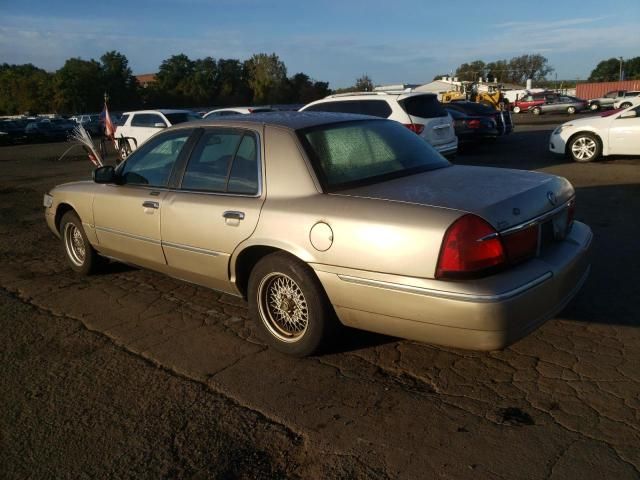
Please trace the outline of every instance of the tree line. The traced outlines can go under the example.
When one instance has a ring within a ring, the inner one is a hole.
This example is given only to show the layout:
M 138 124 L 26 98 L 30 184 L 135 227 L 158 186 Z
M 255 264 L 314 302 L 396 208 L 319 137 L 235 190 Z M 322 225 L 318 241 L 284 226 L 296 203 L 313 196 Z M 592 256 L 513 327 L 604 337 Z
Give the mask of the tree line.
M 116 51 L 110 51 L 101 56 L 99 61 L 70 58 L 56 72 L 48 72 L 31 64 L 11 65 L 5 63 L 0 65 L 0 114 L 48 113 L 52 112 L 67 114 L 98 111 L 102 109 L 104 92 L 109 95 L 109 106 L 112 111 L 142 108 L 177 107 L 201 107 L 290 103 L 307 103 L 331 94 L 328 82 L 316 81 L 300 71 L 289 78 L 285 65 L 276 54 L 257 53 L 247 60 L 206 58 L 192 59 L 183 54 L 172 56 L 162 62 L 153 82 L 144 87 L 139 84 L 130 67 L 126 56 Z
M 621 69 L 624 80 L 636 80 L 640 79 L 640 56 L 627 59 L 611 58 L 600 61 L 592 71 L 588 79 L 590 81 L 597 82 L 618 81 L 620 78 Z

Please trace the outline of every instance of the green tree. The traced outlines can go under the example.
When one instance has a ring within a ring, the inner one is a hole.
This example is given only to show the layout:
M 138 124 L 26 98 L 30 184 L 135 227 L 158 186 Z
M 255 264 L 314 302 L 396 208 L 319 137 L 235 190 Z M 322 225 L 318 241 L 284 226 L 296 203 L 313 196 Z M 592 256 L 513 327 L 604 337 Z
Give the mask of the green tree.
M 590 81 L 595 82 L 618 81 L 620 77 L 620 71 L 621 63 L 619 58 L 612 57 L 606 60 L 601 60 L 592 71 L 588 79 Z M 628 59 L 623 59 L 622 64 L 624 79 L 627 80 L 640 79 L 640 56 Z
M 53 75 L 30 64 L 18 65 L 1 64 L 0 69 L 0 114 L 6 114 L 11 115 L 29 113 L 33 114 L 51 111 L 52 107 L 52 94 L 53 90 L 52 79 Z
M 309 103 L 318 99 L 325 97 L 331 93 L 327 82 L 320 82 L 312 80 L 309 76 L 303 73 L 297 73 L 289 79 L 290 95 L 287 100 L 294 103 Z
M 102 87 L 109 96 L 109 104 L 111 109 L 116 110 L 128 109 L 137 107 L 140 102 L 139 87 L 137 81 L 130 68 L 126 56 L 116 51 L 110 51 L 101 56 L 102 76 Z
M 155 104 L 159 102 L 165 106 L 185 106 L 189 104 L 191 99 L 192 81 L 195 70 L 195 64 L 187 55 L 183 54 L 174 55 L 163 61 L 160 66 L 154 82 L 150 86 L 148 94 L 151 100 L 150 103 Z
M 498 60 L 487 63 L 485 69 L 486 77 L 489 82 L 498 81 L 505 81 L 510 78 L 510 74 L 509 65 L 507 60 Z
M 374 85 L 372 80 L 367 74 L 363 74 L 362 76 L 356 79 L 355 86 L 355 91 L 373 91 Z
M 246 71 L 242 63 L 236 59 L 219 59 L 217 64 L 219 87 L 217 101 L 212 103 L 216 103 L 220 106 L 245 105 L 250 104 L 252 100 L 251 90 L 248 83 Z
M 527 54 L 512 58 L 509 62 L 509 73 L 508 80 L 514 83 L 524 84 L 527 79 L 538 80 L 544 80 L 548 74 L 555 70 L 548 64 L 548 59 L 540 54 Z
M 484 61 L 480 60 L 476 60 L 470 63 L 464 63 L 459 66 L 456 70 L 455 76 L 461 81 L 469 81 L 473 82 L 477 81 L 481 77 L 485 78 L 486 74 L 486 65 Z
M 218 63 L 211 57 L 205 57 L 207 58 L 195 60 L 193 66 L 193 75 L 189 82 L 189 87 L 188 91 L 191 98 L 191 104 L 194 106 L 204 106 L 214 104 L 217 98 L 219 90 L 219 78 Z
M 284 64 L 275 53 L 270 55 L 263 53 L 253 55 L 250 59 L 245 62 L 245 67 L 248 84 L 252 91 L 253 95 L 253 102 L 257 104 L 266 103 L 278 103 L 282 101 L 283 93 L 286 89 L 287 72 Z
M 79 58 L 70 58 L 54 75 L 54 86 L 53 107 L 57 112 L 66 114 L 87 112 L 100 110 L 103 102 L 104 87 L 102 83 L 102 66 L 94 59 L 86 61 Z

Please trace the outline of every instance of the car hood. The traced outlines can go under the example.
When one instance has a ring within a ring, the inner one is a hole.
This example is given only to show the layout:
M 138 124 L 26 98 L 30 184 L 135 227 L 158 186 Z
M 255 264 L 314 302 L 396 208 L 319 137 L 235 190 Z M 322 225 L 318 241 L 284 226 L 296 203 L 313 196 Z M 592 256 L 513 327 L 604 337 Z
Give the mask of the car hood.
M 499 168 L 464 166 L 451 166 L 388 181 L 341 191 L 339 194 L 343 195 L 382 200 L 404 202 L 458 210 L 479 215 L 500 231 L 529 220 L 550 211 L 571 199 L 574 195 L 574 190 L 571 184 L 564 178 L 543 173 Z

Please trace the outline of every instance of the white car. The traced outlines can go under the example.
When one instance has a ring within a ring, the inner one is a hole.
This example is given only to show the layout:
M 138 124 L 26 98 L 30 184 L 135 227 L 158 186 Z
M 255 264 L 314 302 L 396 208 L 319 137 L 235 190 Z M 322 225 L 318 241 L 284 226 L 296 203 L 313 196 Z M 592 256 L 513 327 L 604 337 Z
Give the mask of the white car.
M 241 114 L 248 114 L 253 113 L 270 112 L 274 110 L 269 107 L 232 107 L 230 108 L 224 108 L 213 110 L 203 115 L 203 119 L 212 119 L 225 116 Z
M 188 110 L 143 110 L 137 111 L 125 112 L 122 116 L 116 129 L 115 134 L 116 139 L 124 138 L 119 144 L 120 155 L 122 159 L 126 158 L 129 154 L 135 150 L 143 143 L 152 136 L 163 129 L 177 124 L 201 119 L 198 115 Z
M 640 100 L 635 100 L 632 106 L 622 111 L 609 112 L 601 115 L 569 121 L 558 127 L 551 133 L 549 148 L 551 152 L 568 156 L 577 162 L 590 162 L 602 156 L 617 155 L 640 155 Z
M 454 122 L 452 118 L 439 102 L 436 94 L 400 91 L 375 91 L 373 92 L 356 92 L 332 95 L 304 106 L 299 111 L 318 111 L 361 114 L 387 118 L 399 122 L 417 134 L 433 146 L 441 155 L 452 156 L 458 151 L 458 141 L 454 129 Z
M 613 109 L 626 108 L 638 104 L 639 99 L 640 91 L 628 91 L 630 92 L 625 92 L 624 96 L 616 98 L 613 104 Z

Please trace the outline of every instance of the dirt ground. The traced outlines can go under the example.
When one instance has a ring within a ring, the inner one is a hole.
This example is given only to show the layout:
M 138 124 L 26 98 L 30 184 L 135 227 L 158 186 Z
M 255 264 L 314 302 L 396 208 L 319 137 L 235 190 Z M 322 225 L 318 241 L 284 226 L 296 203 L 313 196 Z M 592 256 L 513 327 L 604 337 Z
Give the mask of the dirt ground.
M 0 477 L 5 478 L 275 478 L 640 479 L 640 316 L 638 312 L 640 261 L 640 158 L 622 158 L 585 165 L 570 163 L 546 153 L 551 124 L 520 125 L 513 135 L 459 154 L 456 163 L 540 170 L 568 177 L 577 189 L 577 218 L 589 224 L 595 233 L 592 275 L 578 296 L 559 316 L 503 352 L 476 353 L 347 330 L 332 354 L 302 360 L 285 357 L 266 348 L 255 335 L 243 301 L 150 272 L 114 264 L 102 275 L 80 278 L 66 266 L 60 244 L 46 228 L 41 205 L 43 193 L 56 184 L 90 176 L 91 164 L 82 156 L 56 161 L 65 144 L 27 145 L 0 148 L 0 362 Z

